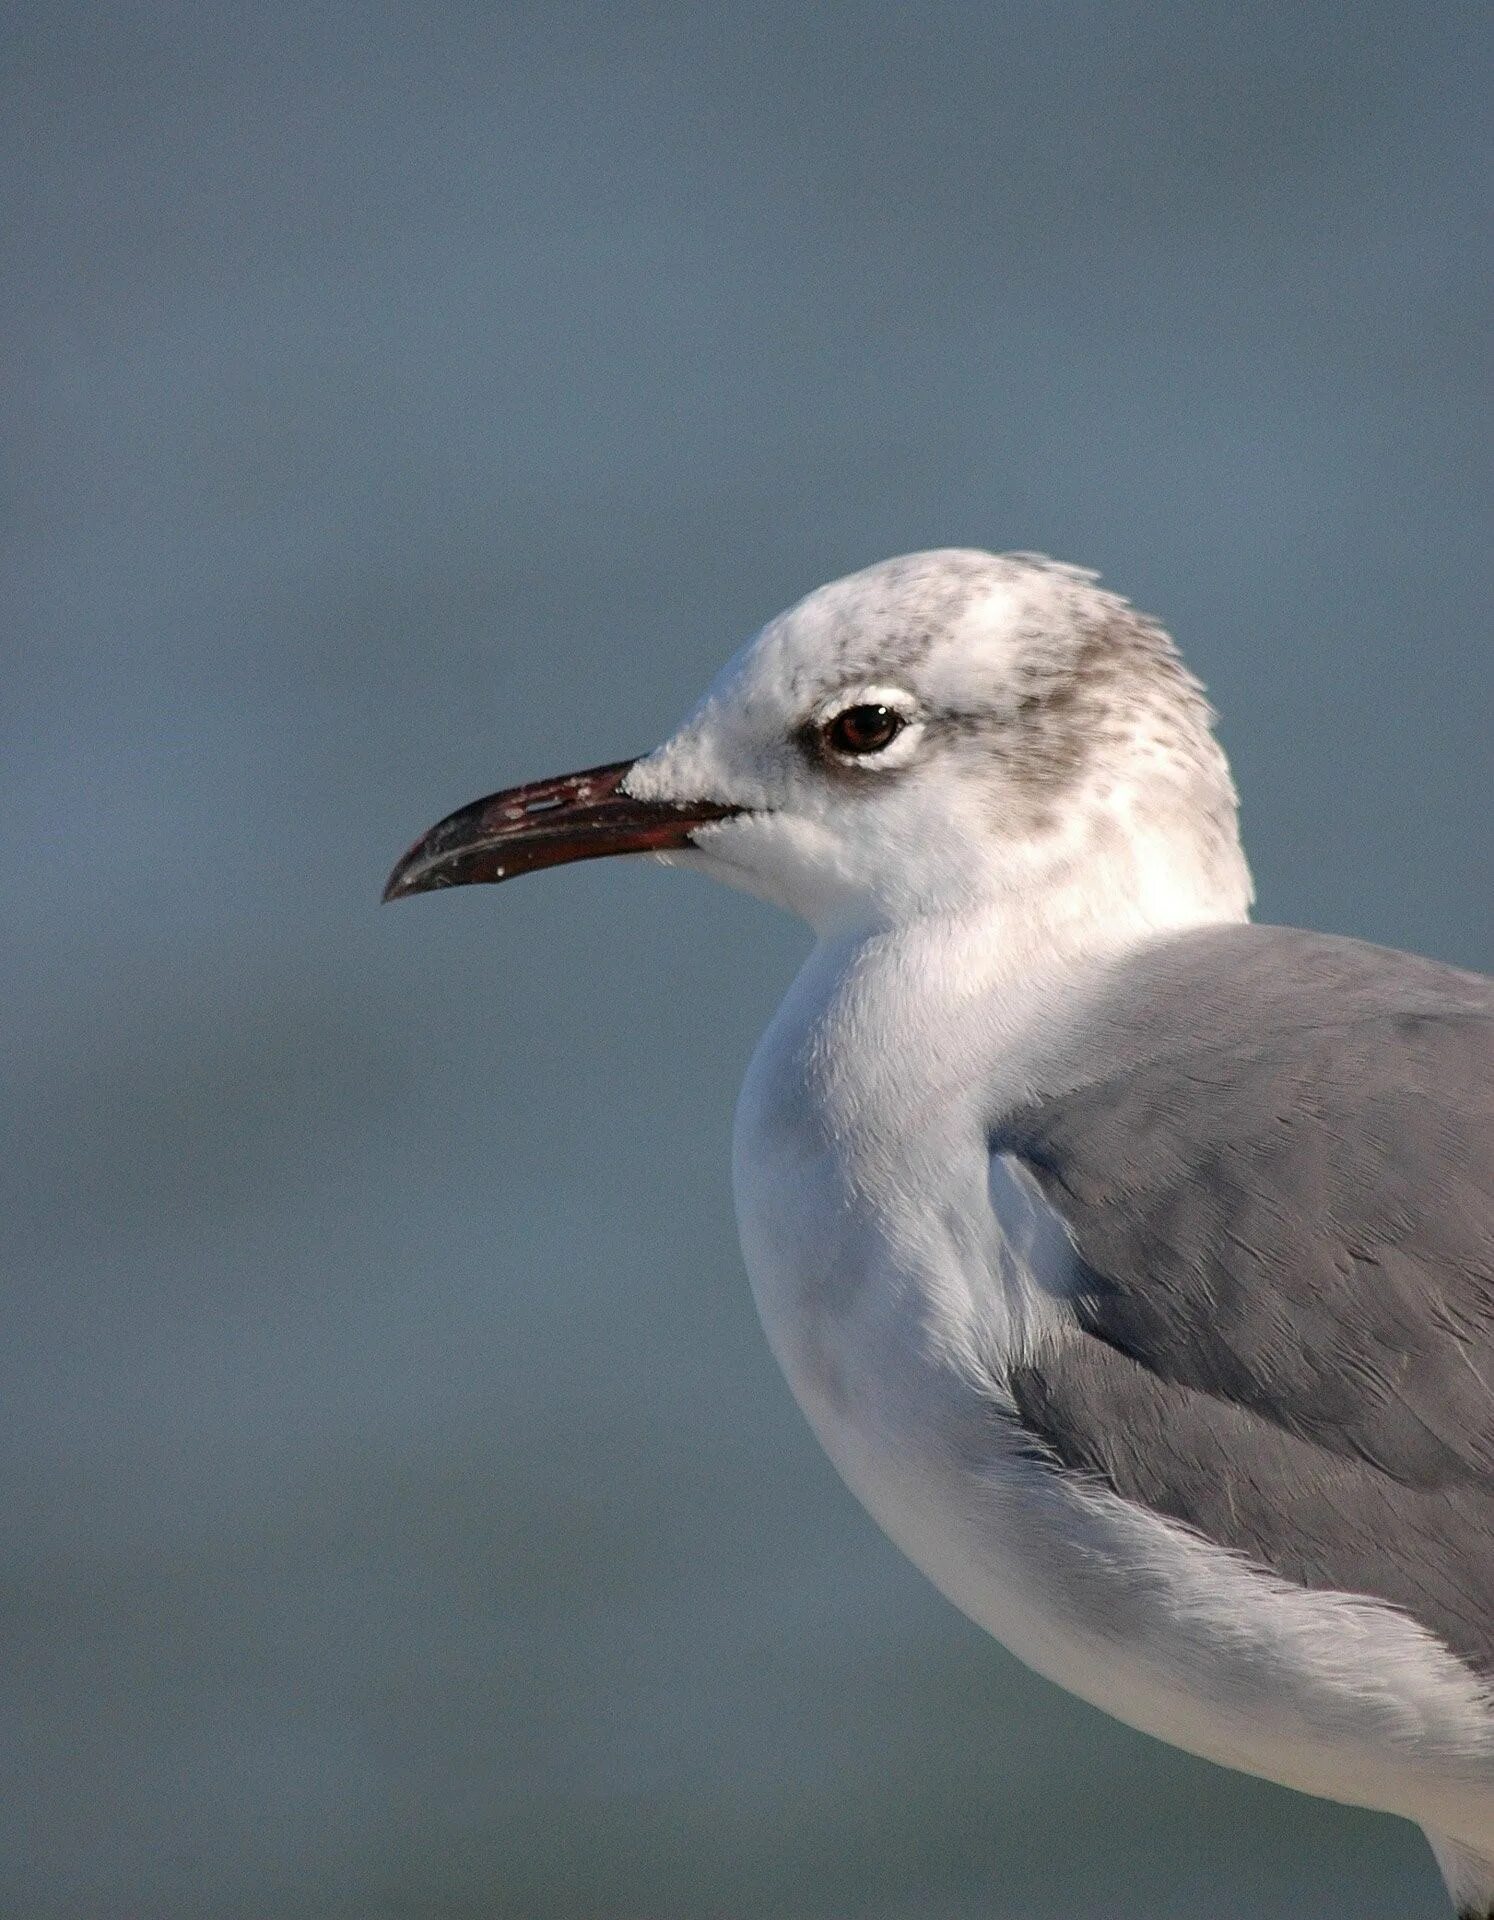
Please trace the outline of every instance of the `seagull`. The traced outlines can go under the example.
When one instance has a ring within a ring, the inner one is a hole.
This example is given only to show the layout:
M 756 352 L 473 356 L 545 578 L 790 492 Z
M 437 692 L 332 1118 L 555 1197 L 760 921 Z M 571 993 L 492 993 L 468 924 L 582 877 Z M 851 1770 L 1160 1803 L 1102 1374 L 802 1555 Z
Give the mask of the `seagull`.
M 752 1059 L 735 1116 L 732 1175 L 745 1265 L 770 1345 L 815 1433 L 853 1493 L 946 1597 L 1038 1672 L 1123 1721 L 1191 1752 L 1309 1793 L 1406 1817 L 1424 1828 L 1460 1920 L 1494 1915 L 1494 980 L 1346 937 L 1254 923 L 1235 789 L 1204 692 L 1165 630 L 1083 570 L 1031 554 L 946 549 L 892 559 L 813 591 L 740 650 L 675 734 L 645 756 L 500 792 L 442 819 L 395 867 L 387 899 L 608 855 L 646 855 L 708 874 L 803 916 L 816 942 Z

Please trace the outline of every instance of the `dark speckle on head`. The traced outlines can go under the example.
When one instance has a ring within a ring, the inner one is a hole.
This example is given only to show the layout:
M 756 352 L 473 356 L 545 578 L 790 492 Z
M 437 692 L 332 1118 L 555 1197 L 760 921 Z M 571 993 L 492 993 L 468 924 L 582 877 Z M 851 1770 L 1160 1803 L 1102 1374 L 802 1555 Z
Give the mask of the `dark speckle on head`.
M 777 655 L 799 717 L 795 738 L 812 747 L 814 707 L 838 689 L 871 682 L 911 688 L 933 681 L 942 691 L 924 703 L 929 738 L 983 747 L 1002 776 L 1008 801 L 1021 798 L 1032 812 L 1146 754 L 1154 768 L 1186 783 L 1190 768 L 1206 779 L 1215 777 L 1221 759 L 1211 737 L 1212 710 L 1164 629 L 1098 584 L 1093 573 L 1028 553 L 998 554 L 956 549 L 904 555 L 820 588 L 765 628 L 761 644 Z M 944 671 L 946 654 L 968 670 Z
M 1199 685 L 1187 671 L 1166 632 L 1117 597 L 1103 592 L 1082 577 L 1070 605 L 1069 645 L 1061 649 L 1045 644 L 1045 634 L 1028 635 L 1029 684 L 1010 716 L 997 718 L 998 745 L 1012 780 L 1034 792 L 1061 793 L 1109 762 L 1124 743 L 1146 740 L 1186 756 L 1196 744 L 1212 760 L 1209 736 L 1212 715 Z
M 814 623 L 821 648 L 812 663 L 790 660 L 789 694 L 817 693 L 832 674 L 849 683 L 859 678 L 910 673 L 940 637 L 948 633 L 971 603 L 991 586 L 1003 563 L 997 555 L 951 550 L 913 554 L 883 563 L 816 591 L 768 626 L 765 639 L 790 624 Z
M 1097 584 L 1094 574 L 1032 555 L 951 550 L 905 556 L 819 590 L 770 627 L 815 638 L 808 660 L 790 650 L 792 698 L 820 698 L 828 685 L 870 680 L 913 686 L 945 641 L 980 624 L 982 603 L 1001 607 L 1004 644 L 991 648 L 987 673 L 966 673 L 945 699 L 932 703 L 927 718 L 933 738 L 984 742 L 1011 784 L 1031 798 L 1054 798 L 1103 773 L 1126 746 L 1146 745 L 1182 765 L 1192 757 L 1215 764 L 1211 709 L 1164 629 Z

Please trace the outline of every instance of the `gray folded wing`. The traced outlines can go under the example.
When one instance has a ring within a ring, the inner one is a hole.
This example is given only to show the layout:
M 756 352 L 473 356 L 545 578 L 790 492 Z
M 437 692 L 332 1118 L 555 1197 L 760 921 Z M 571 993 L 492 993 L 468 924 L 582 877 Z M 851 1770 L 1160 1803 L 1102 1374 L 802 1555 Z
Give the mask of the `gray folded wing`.
M 1025 1163 L 1067 1226 L 1076 1254 L 1070 1331 L 1017 1368 L 1010 1381 L 1020 1419 L 1042 1451 L 1301 1584 L 1373 1595 L 1405 1609 L 1488 1676 L 1494 1663 L 1494 984 L 1405 954 L 1287 929 L 1232 926 L 1170 940 L 1117 974 L 1088 1031 L 1074 1086 L 1002 1117 L 991 1148 Z

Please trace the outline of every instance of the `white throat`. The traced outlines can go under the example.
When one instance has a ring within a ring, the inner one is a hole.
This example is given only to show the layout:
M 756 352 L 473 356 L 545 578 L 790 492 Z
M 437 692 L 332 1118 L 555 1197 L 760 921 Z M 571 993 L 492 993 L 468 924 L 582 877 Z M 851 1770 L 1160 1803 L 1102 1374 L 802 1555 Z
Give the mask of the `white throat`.
M 1090 875 L 1030 899 L 1000 895 L 960 912 L 920 917 L 899 926 L 843 926 L 820 937 L 761 1043 L 752 1078 L 771 1067 L 786 1092 L 795 1077 L 845 1144 L 862 1132 L 872 1144 L 915 1133 L 936 1108 L 947 1121 L 975 1099 L 991 1121 L 1003 1107 L 1037 1092 L 1091 982 L 1129 951 L 1171 934 L 1248 918 L 1245 898 L 1198 894 L 1178 885 L 1124 886 Z
M 837 1321 L 852 1296 L 867 1297 L 869 1276 L 897 1271 L 950 1276 L 950 1296 L 927 1295 L 924 1329 L 944 1327 L 956 1340 L 975 1315 L 1010 1309 L 1009 1324 L 989 1329 L 998 1348 L 1022 1341 L 1022 1299 L 976 1301 L 963 1296 L 957 1275 L 1000 1270 L 1004 1260 L 996 1241 L 955 1245 L 968 1231 L 998 1235 L 988 1190 L 990 1130 L 1010 1108 L 1073 1079 L 1076 1037 L 1098 980 L 1126 953 L 1161 936 L 1244 916 L 1244 902 L 1204 901 L 1174 890 L 1166 919 L 1157 914 L 1158 896 L 1123 903 L 1095 889 L 1086 895 L 1023 905 L 998 898 L 962 913 L 920 918 L 897 927 L 842 932 L 819 940 L 753 1056 L 738 1108 L 734 1158 L 743 1242 L 764 1322 L 784 1368 L 800 1389 L 806 1357 L 785 1350 L 791 1341 L 816 1343 L 815 1326 Z

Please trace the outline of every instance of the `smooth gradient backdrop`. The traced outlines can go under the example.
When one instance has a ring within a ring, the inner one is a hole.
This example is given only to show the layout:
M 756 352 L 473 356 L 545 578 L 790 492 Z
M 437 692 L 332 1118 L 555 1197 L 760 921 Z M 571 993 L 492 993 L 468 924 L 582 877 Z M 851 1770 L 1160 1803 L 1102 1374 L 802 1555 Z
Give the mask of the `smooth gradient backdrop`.
M 763 1347 L 739 1265 L 727 1175 L 729 1116 L 743 1064 L 807 942 L 765 908 L 638 862 L 378 908 L 390 862 L 438 814 L 500 784 L 646 749 L 760 621 L 825 577 L 932 543 L 1037 548 L 1090 565 L 1173 625 L 1224 711 L 1264 913 L 1488 965 L 1486 596 L 1480 490 L 1477 6 L 1430 0 L 781 5 L 40 4 L 7 12 L 0 111 L 0 340 L 6 464 L 0 967 L 5 1085 L 0 1914 L 24 1920 L 1244 1920 L 1441 1916 L 1432 1861 L 1412 1830 L 1225 1774 L 1126 1731 L 1034 1679 L 953 1612 L 882 1539 L 823 1462 Z

